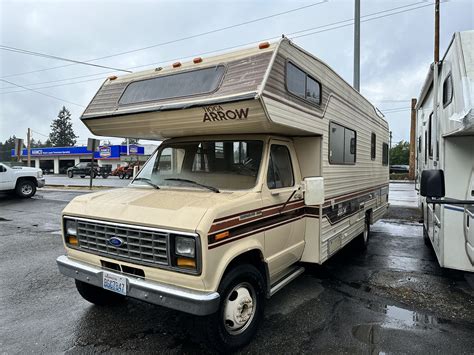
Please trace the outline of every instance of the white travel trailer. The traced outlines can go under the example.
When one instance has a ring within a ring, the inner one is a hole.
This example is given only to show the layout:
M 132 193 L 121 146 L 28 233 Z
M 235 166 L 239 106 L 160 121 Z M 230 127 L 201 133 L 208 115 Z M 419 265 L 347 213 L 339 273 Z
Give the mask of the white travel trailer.
M 417 188 L 421 183 L 420 198 L 420 206 L 422 210 L 425 242 L 433 244 L 439 263 L 443 267 L 474 272 L 474 62 L 474 31 L 455 33 L 439 67 L 438 78 L 436 88 L 434 84 L 433 64 L 431 67 L 422 89 L 417 106 Z M 436 116 L 432 108 L 436 106 Z M 437 90 L 436 101 L 434 94 Z
M 83 114 L 82 120 L 94 134 L 101 135 L 165 140 L 127 188 L 76 197 L 63 211 L 64 241 L 67 253 L 56 260 L 61 272 L 75 279 L 80 294 L 92 303 L 105 305 L 126 296 L 205 317 L 209 340 L 222 351 L 235 349 L 249 343 L 262 317 L 265 296 L 269 297 L 303 272 L 300 262 L 321 264 L 354 239 L 364 248 L 368 240 L 370 225 L 382 217 L 388 206 L 388 125 L 376 108 L 324 63 L 285 38 L 275 44 L 263 43 L 254 47 L 206 59 L 196 58 L 192 61 L 106 80 Z

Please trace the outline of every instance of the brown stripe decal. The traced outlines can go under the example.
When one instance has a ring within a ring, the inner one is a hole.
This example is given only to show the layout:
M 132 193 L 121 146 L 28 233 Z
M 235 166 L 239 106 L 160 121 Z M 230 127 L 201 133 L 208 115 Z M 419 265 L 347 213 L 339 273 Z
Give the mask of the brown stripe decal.
M 303 198 L 289 203 L 281 210 L 283 203 L 275 205 L 271 205 L 263 208 L 245 211 L 239 213 L 216 219 L 209 230 L 208 237 L 208 249 L 212 249 L 228 243 L 290 223 L 305 217 L 316 218 L 320 217 L 320 206 L 305 206 Z M 356 213 L 360 209 L 360 204 L 377 196 L 382 194 L 382 190 L 386 190 L 387 184 L 383 184 L 374 188 L 361 190 L 357 192 L 334 197 L 324 203 L 322 211 L 322 216 L 326 217 L 331 224 L 339 222 L 343 219 L 347 218 Z

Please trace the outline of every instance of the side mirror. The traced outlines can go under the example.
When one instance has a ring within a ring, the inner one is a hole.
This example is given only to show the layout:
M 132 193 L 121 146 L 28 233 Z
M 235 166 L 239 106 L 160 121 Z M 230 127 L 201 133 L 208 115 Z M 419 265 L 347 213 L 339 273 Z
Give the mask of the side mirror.
M 420 186 L 420 192 L 421 196 L 431 198 L 441 198 L 445 196 L 445 189 L 444 170 L 424 170 L 422 172 Z
M 323 177 L 309 177 L 304 179 L 305 188 L 304 199 L 305 205 L 320 205 L 324 203 L 324 181 Z

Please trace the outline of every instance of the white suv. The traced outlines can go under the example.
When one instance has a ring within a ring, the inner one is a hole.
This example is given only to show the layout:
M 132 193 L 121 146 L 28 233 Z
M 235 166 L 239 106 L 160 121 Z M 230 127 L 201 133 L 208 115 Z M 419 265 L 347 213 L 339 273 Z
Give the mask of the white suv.
M 17 166 L 14 166 L 9 163 L 0 162 L 0 191 L 15 191 L 20 197 L 27 198 L 34 196 L 37 188 L 42 188 L 45 184 L 45 180 L 41 169 L 37 168 Z

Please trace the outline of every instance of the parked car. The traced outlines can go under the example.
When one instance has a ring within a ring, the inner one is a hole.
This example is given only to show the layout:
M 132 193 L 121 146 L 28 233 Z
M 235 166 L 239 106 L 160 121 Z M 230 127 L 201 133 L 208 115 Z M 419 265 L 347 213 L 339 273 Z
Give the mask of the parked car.
M 19 166 L 15 166 L 9 163 L 0 163 L 0 191 L 14 191 L 19 196 L 23 198 L 29 198 L 35 195 L 37 188 L 41 188 L 45 185 L 45 181 L 42 170 L 38 168 Z
M 91 175 L 91 162 L 81 162 L 74 166 L 67 169 L 67 176 L 73 179 L 74 175 L 78 175 L 82 178 L 86 177 Z M 103 178 L 107 178 L 110 174 L 110 167 L 100 167 L 95 162 L 92 171 L 92 177 L 94 178 L 98 176 L 102 176 Z
M 409 165 L 391 165 L 390 168 L 390 173 L 408 173 L 409 171 Z

